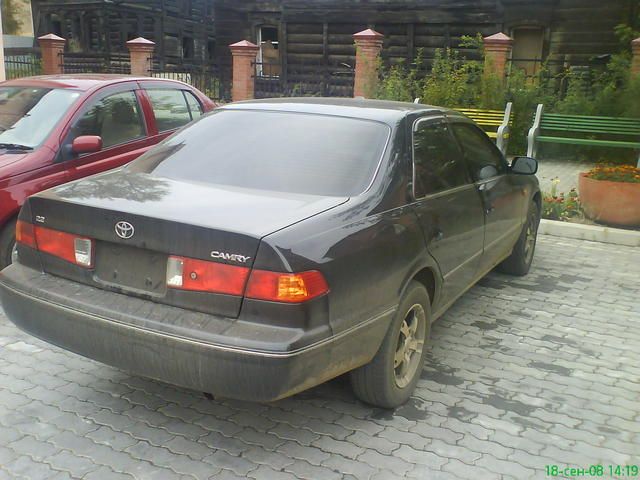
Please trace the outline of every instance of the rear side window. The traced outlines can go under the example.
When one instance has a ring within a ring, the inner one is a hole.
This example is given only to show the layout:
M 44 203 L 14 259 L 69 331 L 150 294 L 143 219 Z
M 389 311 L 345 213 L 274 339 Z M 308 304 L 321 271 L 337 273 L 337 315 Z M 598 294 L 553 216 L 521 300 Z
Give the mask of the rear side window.
M 187 91 L 183 91 L 183 95 L 184 94 L 188 104 L 192 119 L 194 120 L 198 118 L 203 115 L 203 110 L 202 106 L 192 93 Z
M 180 128 L 201 115 L 201 111 L 194 105 L 189 104 L 182 90 L 174 89 L 148 89 L 147 93 L 151 102 L 156 120 L 156 124 L 157 128 L 160 133 Z M 190 93 L 187 93 L 198 106 L 197 102 Z
M 129 165 L 129 169 L 175 179 L 253 189 L 328 196 L 348 196 L 360 194 L 369 186 L 377 169 L 390 133 L 390 127 L 378 122 L 334 116 L 281 112 L 218 109 L 166 140 Z
M 415 173 L 414 188 L 416 198 L 461 186 L 469 183 L 466 168 L 460 151 L 449 131 L 447 125 L 444 121 L 429 121 L 418 123 L 413 135 L 414 149 L 414 169 Z
M 475 126 L 467 123 L 453 123 L 452 128 L 455 135 L 461 145 L 475 181 L 484 180 L 488 178 L 506 173 L 507 169 L 507 165 L 503 157 L 492 142 L 485 133 Z M 493 167 L 488 169 L 483 167 Z

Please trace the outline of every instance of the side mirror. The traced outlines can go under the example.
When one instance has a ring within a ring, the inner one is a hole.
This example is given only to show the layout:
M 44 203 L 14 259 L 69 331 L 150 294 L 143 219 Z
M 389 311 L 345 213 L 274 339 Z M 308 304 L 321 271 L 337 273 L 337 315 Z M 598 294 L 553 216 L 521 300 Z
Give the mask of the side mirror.
M 102 138 L 99 136 L 87 135 L 83 135 L 75 138 L 72 143 L 71 149 L 74 154 L 81 154 L 94 153 L 102 150 Z
M 536 159 L 529 157 L 523 156 L 513 158 L 511 165 L 511 171 L 516 174 L 531 175 L 535 174 L 538 169 L 538 163 Z
M 498 175 L 498 171 L 496 167 L 492 165 L 484 165 L 486 166 L 482 167 L 478 173 L 478 180 L 481 180 L 480 181 L 489 179 Z

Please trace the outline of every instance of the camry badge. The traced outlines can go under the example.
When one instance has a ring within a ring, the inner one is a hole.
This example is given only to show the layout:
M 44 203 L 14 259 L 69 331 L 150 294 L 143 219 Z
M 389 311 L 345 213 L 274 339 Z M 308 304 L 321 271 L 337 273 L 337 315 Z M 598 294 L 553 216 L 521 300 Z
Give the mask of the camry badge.
M 229 261 L 233 261 L 241 263 L 245 263 L 252 257 L 248 256 L 244 256 L 239 254 L 232 254 L 224 252 L 216 251 L 211 251 L 211 257 L 216 259 L 220 259 Z
M 135 230 L 132 224 L 128 222 L 124 221 L 118 221 L 115 226 L 115 231 L 118 236 L 123 239 L 129 239 L 134 236 Z

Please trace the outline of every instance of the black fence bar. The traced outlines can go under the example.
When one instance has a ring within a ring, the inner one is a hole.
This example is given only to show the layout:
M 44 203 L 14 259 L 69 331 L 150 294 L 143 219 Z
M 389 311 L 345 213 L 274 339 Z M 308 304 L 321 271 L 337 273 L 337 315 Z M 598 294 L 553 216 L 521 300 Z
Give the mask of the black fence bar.
M 315 63 L 311 62 L 305 63 L 287 63 L 285 72 L 280 64 L 260 62 L 254 62 L 255 86 L 255 98 L 261 98 L 293 96 L 353 97 L 354 70 L 351 65 L 344 63 L 326 64 L 321 62 Z
M 63 73 L 100 73 L 123 74 L 130 74 L 131 70 L 129 54 L 123 53 L 85 53 L 65 52 L 60 57 L 60 62 Z
M 42 66 L 40 50 L 33 48 L 9 48 L 5 50 L 5 70 L 7 79 L 12 79 L 38 75 L 42 74 Z
M 188 84 L 201 91 L 211 99 L 222 102 L 229 101 L 231 96 L 230 87 L 229 83 L 223 74 L 223 70 L 214 64 L 182 64 L 169 64 L 161 65 L 159 61 L 153 61 L 152 67 L 151 76 L 157 78 L 163 78 L 181 81 Z

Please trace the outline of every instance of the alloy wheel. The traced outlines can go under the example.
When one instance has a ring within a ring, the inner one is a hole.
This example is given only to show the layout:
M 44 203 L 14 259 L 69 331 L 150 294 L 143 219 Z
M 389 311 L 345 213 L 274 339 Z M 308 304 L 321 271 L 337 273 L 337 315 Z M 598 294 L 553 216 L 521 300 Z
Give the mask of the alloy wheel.
M 535 247 L 537 232 L 538 225 L 537 218 L 535 214 L 530 214 L 525 235 L 524 255 L 526 263 L 529 263 L 532 259 Z
M 421 367 L 422 352 L 424 347 L 426 328 L 426 315 L 423 307 L 419 304 L 414 304 L 408 311 L 405 316 L 401 326 L 394 358 L 394 369 L 396 385 L 400 388 L 404 388 L 411 382 L 415 375 L 417 370 Z

